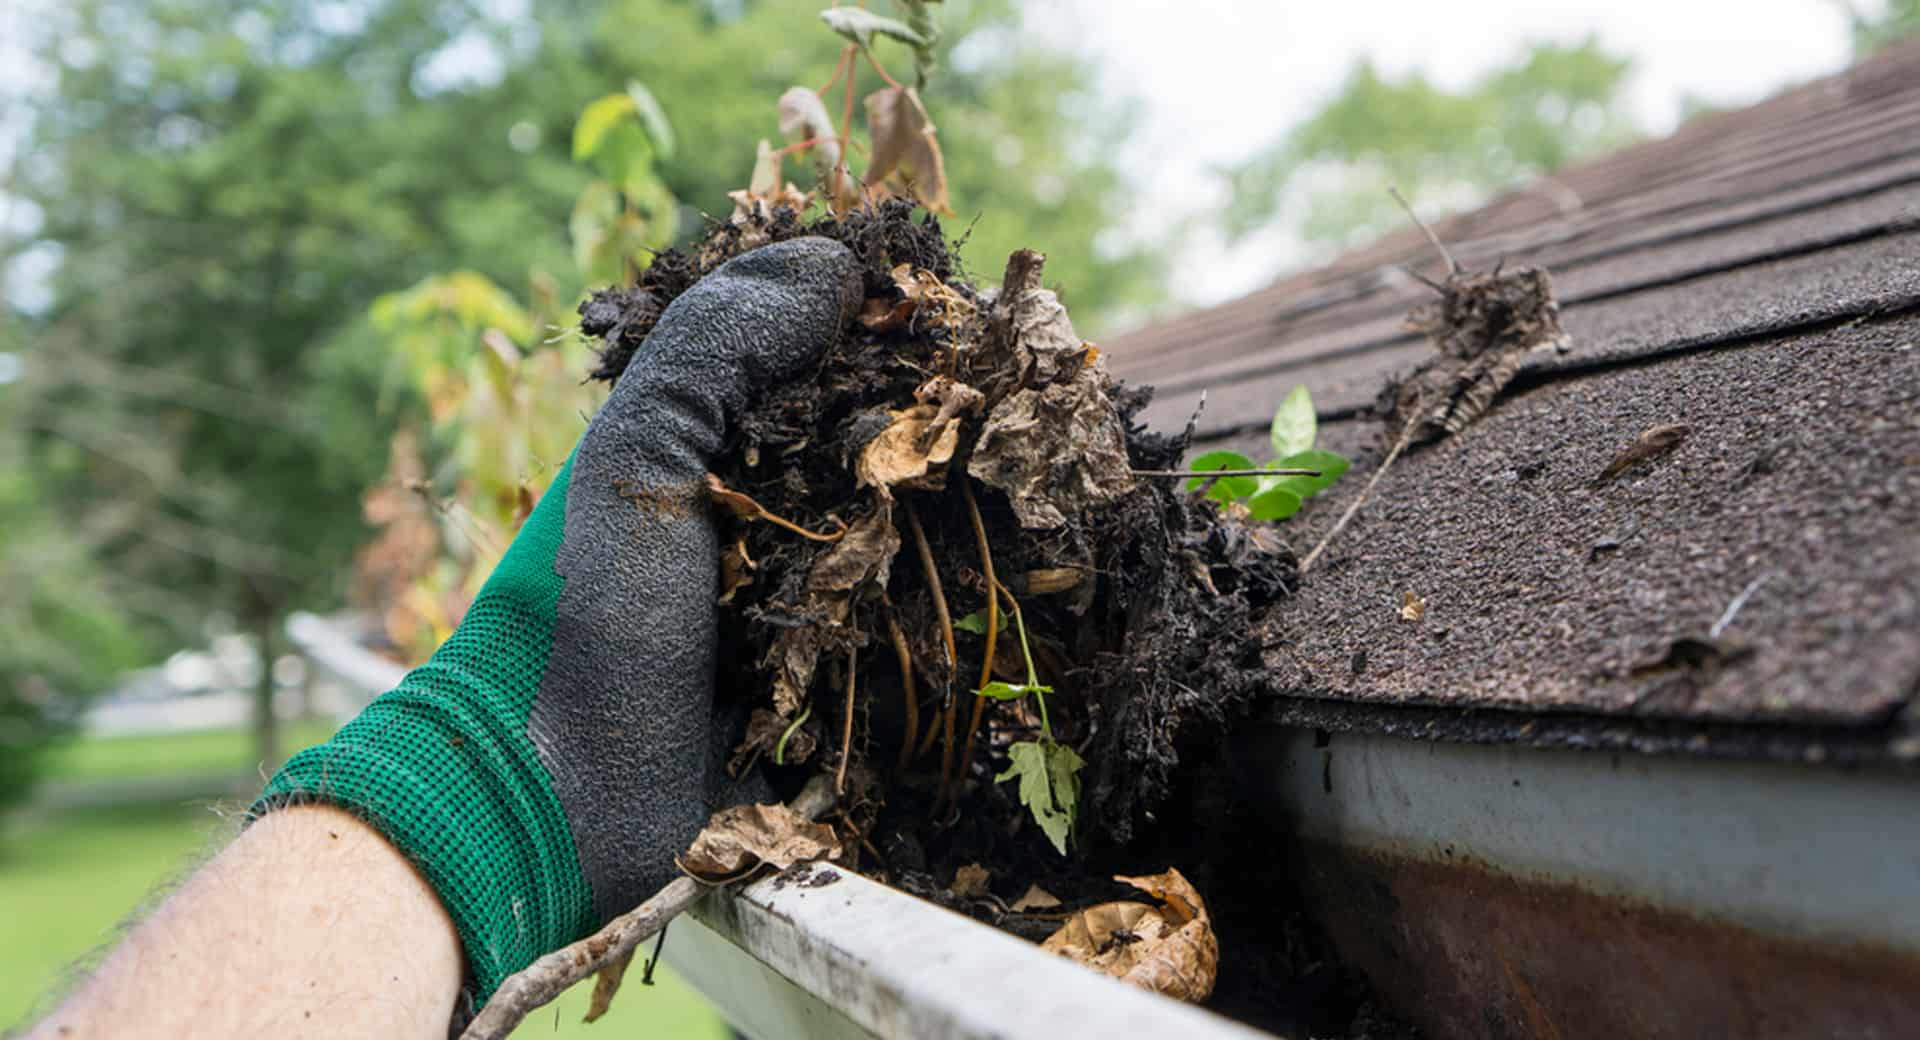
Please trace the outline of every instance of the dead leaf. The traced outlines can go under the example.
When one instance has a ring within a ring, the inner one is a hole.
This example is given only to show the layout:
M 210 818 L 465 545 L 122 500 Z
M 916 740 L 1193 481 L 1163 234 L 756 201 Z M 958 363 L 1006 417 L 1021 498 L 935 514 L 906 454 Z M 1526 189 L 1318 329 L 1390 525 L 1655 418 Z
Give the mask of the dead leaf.
M 866 299 L 857 318 L 865 328 L 875 332 L 889 332 L 906 327 L 916 308 L 915 301 L 908 299 L 892 301 L 877 297 Z
M 1119 901 L 1096 905 L 1074 915 L 1042 944 L 1042 948 L 1134 985 L 1185 1001 L 1199 1002 L 1211 995 L 1217 974 L 1219 954 L 1218 943 L 1201 897 L 1176 868 L 1157 876 L 1115 878 L 1144 891 L 1163 903 L 1158 907 L 1139 902 Z
M 1006 492 L 1021 526 L 1031 529 L 1058 528 L 1086 509 L 1112 501 L 1135 487 L 1120 421 L 1102 385 L 1104 378 L 1089 370 L 1070 381 L 1019 390 L 994 408 L 986 420 L 966 469 L 971 476 Z
M 744 536 L 739 536 L 721 552 L 721 593 L 717 602 L 729 605 L 740 588 L 753 584 L 751 573 L 757 565 L 749 553 Z
M 954 881 L 949 887 L 950 893 L 958 899 L 967 900 L 982 898 L 990 894 L 989 881 L 991 876 L 989 871 L 978 863 L 972 863 L 960 867 L 956 872 Z
M 1407 317 L 1408 327 L 1426 333 L 1439 353 L 1420 364 L 1411 375 L 1384 388 L 1379 404 L 1386 415 L 1385 442 L 1394 444 L 1411 423 L 1411 439 L 1417 443 L 1456 433 L 1482 415 L 1518 372 L 1528 355 L 1543 350 L 1566 351 L 1569 340 L 1560 323 L 1560 311 L 1548 272 L 1542 268 L 1524 267 L 1486 272 L 1454 271 L 1438 289 L 1440 298 L 1421 305 Z
M 813 731 L 804 726 L 794 727 L 793 719 L 780 716 L 767 708 L 755 708 L 750 715 L 744 739 L 734 750 L 727 765 L 729 776 L 738 777 L 760 756 L 774 757 L 777 751 L 785 764 L 800 764 L 810 759 L 818 747 L 818 741 Z M 784 749 L 779 748 L 783 737 L 786 741 Z
M 715 882 L 737 878 L 763 865 L 782 870 L 797 862 L 838 858 L 841 849 L 830 825 L 811 821 L 782 804 L 732 806 L 715 814 L 678 862 L 682 870 L 699 880 Z
M 1428 601 L 1413 591 L 1409 590 L 1403 592 L 1402 602 L 1399 611 L 1400 616 L 1406 621 L 1418 621 L 1423 618 L 1428 606 Z
M 1612 482 L 1632 467 L 1658 459 L 1671 452 L 1681 444 L 1690 432 L 1690 426 L 1676 423 L 1656 425 L 1643 431 L 1608 464 L 1592 483 L 1595 488 Z
M 838 206 L 850 193 L 857 201 L 857 190 L 845 166 L 839 134 L 821 98 L 810 88 L 795 85 L 783 93 L 778 102 L 779 127 L 790 142 L 809 141 L 808 150 L 813 155 L 820 182 L 829 198 Z
M 931 211 L 944 215 L 951 215 L 943 158 L 934 128 L 914 87 L 888 87 L 869 95 L 863 100 L 874 151 L 863 181 L 871 188 L 895 179 L 902 184 L 907 194 Z
M 637 951 L 636 947 L 603 966 L 596 974 L 589 1007 L 583 1021 L 590 1023 L 597 1021 L 610 1009 L 611 1002 L 621 987 L 625 974 Z
M 888 412 L 893 421 L 862 448 L 854 471 L 861 486 L 903 487 L 936 490 L 945 488 L 945 466 L 951 459 L 958 445 L 960 429 L 957 424 L 947 423 L 942 431 L 928 440 L 940 411 L 934 405 L 922 403 L 903 410 Z
M 1025 591 L 1032 595 L 1047 595 L 1069 590 L 1078 586 L 1083 579 L 1083 571 L 1075 567 L 1058 567 L 1029 570 L 1024 576 Z
M 1022 896 L 1012 904 L 1011 909 L 1015 912 L 1023 913 L 1035 910 L 1043 910 L 1055 908 L 1061 905 L 1061 901 L 1036 883 L 1032 883 Z
M 900 537 L 892 521 L 892 498 L 882 486 L 876 508 L 850 526 L 833 546 L 815 560 L 808 572 L 805 595 L 796 613 L 819 619 L 811 624 L 783 629 L 768 649 L 765 665 L 773 671 L 772 696 L 777 713 L 789 719 L 798 715 L 811 685 L 820 654 L 829 643 L 828 631 L 840 628 L 850 615 L 853 599 L 868 590 L 883 589 L 889 579 L 891 563 L 900 546 Z

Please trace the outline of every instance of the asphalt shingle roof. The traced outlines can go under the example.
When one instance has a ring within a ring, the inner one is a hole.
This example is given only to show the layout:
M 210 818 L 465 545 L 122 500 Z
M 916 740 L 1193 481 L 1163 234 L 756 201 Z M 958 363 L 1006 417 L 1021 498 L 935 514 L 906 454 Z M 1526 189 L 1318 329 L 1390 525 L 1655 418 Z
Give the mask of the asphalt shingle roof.
M 1472 739 L 1526 739 L 1530 733 L 1612 733 L 1598 743 L 1635 743 L 1668 726 L 1678 746 L 1726 745 L 1815 758 L 1836 747 L 1920 757 L 1906 712 L 1920 687 L 1920 43 L 1747 109 L 1698 119 L 1675 134 L 1566 171 L 1435 226 L 1465 267 L 1535 263 L 1552 271 L 1572 351 L 1536 355 L 1490 413 L 1458 436 L 1403 457 L 1265 634 L 1278 715 L 1301 721 L 1452 731 Z M 1239 445 L 1258 455 L 1272 407 L 1295 382 L 1310 385 L 1322 413 L 1324 444 L 1360 455 L 1353 473 L 1286 528 L 1300 552 L 1315 542 L 1379 462 L 1379 422 L 1367 410 L 1383 383 L 1432 351 L 1402 320 L 1430 292 L 1399 268 L 1444 274 L 1425 239 L 1414 228 L 1241 299 L 1102 344 L 1119 376 L 1162 388 L 1147 418 L 1162 429 L 1184 426 L 1205 389 L 1196 449 Z M 1672 454 L 1598 487 L 1594 477 L 1642 429 L 1683 422 L 1691 432 Z M 1700 643 L 1734 598 L 1759 583 L 1712 646 Z M 1429 603 L 1419 621 L 1403 620 L 1398 607 L 1408 591 Z

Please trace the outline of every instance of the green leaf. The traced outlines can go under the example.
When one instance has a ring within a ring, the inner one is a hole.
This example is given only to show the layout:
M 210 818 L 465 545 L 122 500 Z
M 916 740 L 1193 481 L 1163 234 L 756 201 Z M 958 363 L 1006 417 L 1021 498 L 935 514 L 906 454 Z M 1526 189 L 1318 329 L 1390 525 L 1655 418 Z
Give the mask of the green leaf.
M 1018 778 L 1021 801 L 1059 852 L 1065 856 L 1076 813 L 1080 787 L 1077 774 L 1085 763 L 1069 746 L 1049 741 L 1027 741 L 1013 744 L 1008 749 L 1009 767 L 995 777 L 997 783 Z
M 918 48 L 926 47 L 930 43 L 925 37 L 901 21 L 874 13 L 864 8 L 838 7 L 820 12 L 822 20 L 837 33 L 863 47 L 870 48 L 874 34 L 885 35 Z
M 965 631 L 980 635 L 985 635 L 987 630 L 987 613 L 982 609 L 973 612 L 953 622 L 953 629 L 961 631 Z M 1007 628 L 1005 613 L 995 610 L 999 629 L 1004 632 Z
M 657 154 L 663 160 L 671 159 L 674 151 L 675 141 L 673 129 L 662 107 L 652 93 L 639 81 L 629 81 L 626 94 L 633 102 L 634 110 L 652 143 Z
M 576 123 L 573 141 L 573 156 L 576 161 L 589 158 L 597 153 L 610 132 L 628 115 L 637 111 L 637 102 L 631 94 L 622 93 L 603 96 L 588 104 L 582 111 Z
M 1195 471 L 1251 469 L 1256 467 L 1246 456 L 1230 451 L 1211 451 L 1203 454 L 1192 461 L 1187 468 Z M 1224 477 L 1216 480 L 1207 497 L 1217 501 L 1230 501 L 1248 497 L 1257 491 L 1259 486 L 1258 479 L 1251 477 Z M 1195 477 L 1188 479 L 1187 490 L 1198 490 L 1209 478 Z
M 1340 454 L 1318 449 L 1293 454 L 1269 463 L 1268 468 L 1292 468 L 1320 470 L 1320 477 L 1292 476 L 1266 478 L 1272 482 L 1263 486 L 1263 490 L 1274 488 L 1285 488 L 1303 499 L 1318 493 L 1329 487 L 1350 469 L 1350 462 Z
M 1044 695 L 1053 693 L 1052 687 L 1040 684 L 1013 684 L 1002 681 L 993 681 L 976 691 L 977 695 L 997 700 L 1008 701 L 1021 699 L 1030 693 Z
M 1251 517 L 1256 520 L 1275 521 L 1287 518 L 1298 512 L 1302 505 L 1302 497 L 1291 490 L 1283 487 L 1275 487 L 1262 490 L 1251 497 L 1247 503 Z
M 1317 434 L 1317 417 L 1308 389 L 1302 383 L 1294 388 L 1275 411 L 1270 428 L 1270 438 L 1274 454 L 1283 457 L 1313 449 Z

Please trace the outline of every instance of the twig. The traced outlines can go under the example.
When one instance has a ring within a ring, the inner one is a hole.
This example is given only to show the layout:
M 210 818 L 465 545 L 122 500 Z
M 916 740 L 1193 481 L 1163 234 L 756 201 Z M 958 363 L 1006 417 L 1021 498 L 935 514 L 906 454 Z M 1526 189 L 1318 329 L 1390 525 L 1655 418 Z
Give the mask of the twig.
M 918 735 L 918 710 L 917 691 L 914 683 L 911 653 L 891 601 L 883 591 L 882 596 L 883 604 L 887 609 L 887 621 L 890 638 L 895 650 L 900 670 L 904 701 L 905 731 L 896 768 L 903 772 L 910 765 Z
M 614 918 L 593 935 L 547 954 L 507 978 L 460 1035 L 460 1040 L 505 1040 L 530 1013 L 556 999 L 575 984 L 606 967 L 630 959 L 635 949 L 713 888 L 684 875 L 673 880 L 634 909 Z M 811 821 L 835 803 L 833 793 L 822 777 L 813 779 L 788 806 Z
M 994 596 L 999 583 L 996 578 L 992 556 L 983 520 L 969 483 L 962 480 L 962 491 L 977 544 L 987 589 L 986 640 L 980 680 L 976 688 L 983 690 L 991 680 L 998 632 L 999 609 Z M 978 730 L 984 710 L 986 697 L 974 696 L 957 777 L 962 783 L 970 769 Z M 955 794 L 948 784 L 949 778 L 943 774 L 942 797 L 952 798 Z
M 1132 475 L 1139 477 L 1169 478 L 1236 477 L 1263 476 L 1293 476 L 1322 477 L 1322 470 L 1291 468 L 1256 468 L 1252 469 L 1191 470 L 1131 470 Z
M 951 685 L 957 671 L 957 654 L 951 619 L 941 583 L 929 543 L 911 500 L 905 502 L 910 531 L 914 538 L 920 563 L 929 587 L 937 617 L 941 625 L 947 657 L 948 708 L 944 715 L 944 729 L 946 746 L 942 759 L 951 759 L 953 739 L 953 721 Z M 925 744 L 918 751 L 924 755 L 943 727 L 929 726 Z M 943 773 L 951 763 L 943 762 Z
M 1409 203 L 1396 186 L 1389 186 L 1388 191 L 1401 206 L 1411 220 L 1426 236 L 1447 263 L 1450 274 L 1458 274 L 1461 268 L 1433 230 L 1417 216 Z
M 1419 426 L 1419 422 L 1409 420 L 1401 435 L 1361 492 L 1342 514 L 1336 523 L 1321 539 L 1302 561 L 1299 570 L 1300 575 L 1306 575 L 1333 538 L 1343 530 L 1356 514 L 1387 470 L 1410 443 L 1414 432 Z M 1417 416 L 1421 413 L 1421 400 L 1410 413 Z
M 590 1024 L 602 1017 L 610 1007 L 611 1002 L 623 982 L 624 976 L 637 952 L 637 947 L 612 960 L 599 970 L 584 1021 Z M 663 940 L 667 929 L 664 923 L 658 932 Z M 651 970 L 649 961 L 647 973 Z
M 835 795 L 844 795 L 846 778 L 851 755 L 857 672 L 857 646 L 848 648 L 846 697 L 842 736 L 842 752 L 835 777 Z
M 629 957 L 634 949 L 673 918 L 693 905 L 706 890 L 699 882 L 684 876 L 675 879 L 636 908 L 617 917 L 593 935 L 545 955 L 507 979 L 461 1034 L 461 1040 L 505 1040 L 528 1014 L 554 1000 L 573 985 L 618 960 Z
M 1773 572 L 1769 571 L 1761 574 L 1744 587 L 1729 604 L 1723 613 L 1709 631 L 1709 638 L 1718 638 L 1731 623 L 1756 591 L 1773 576 Z

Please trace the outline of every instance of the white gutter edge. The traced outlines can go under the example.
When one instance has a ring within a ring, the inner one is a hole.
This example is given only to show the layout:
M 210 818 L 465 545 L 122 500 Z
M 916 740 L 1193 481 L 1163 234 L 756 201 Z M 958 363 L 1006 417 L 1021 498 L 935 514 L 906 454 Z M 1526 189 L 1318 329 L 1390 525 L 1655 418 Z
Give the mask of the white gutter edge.
M 740 1031 L 762 1040 L 893 1037 L 939 1040 L 1010 1038 L 1111 1040 L 1135 1036 L 1246 1040 L 1270 1035 L 1094 972 L 1004 933 L 858 875 L 818 864 L 807 881 L 762 880 L 733 893 L 712 894 L 671 927 L 665 956 L 674 969 L 711 1000 Z

